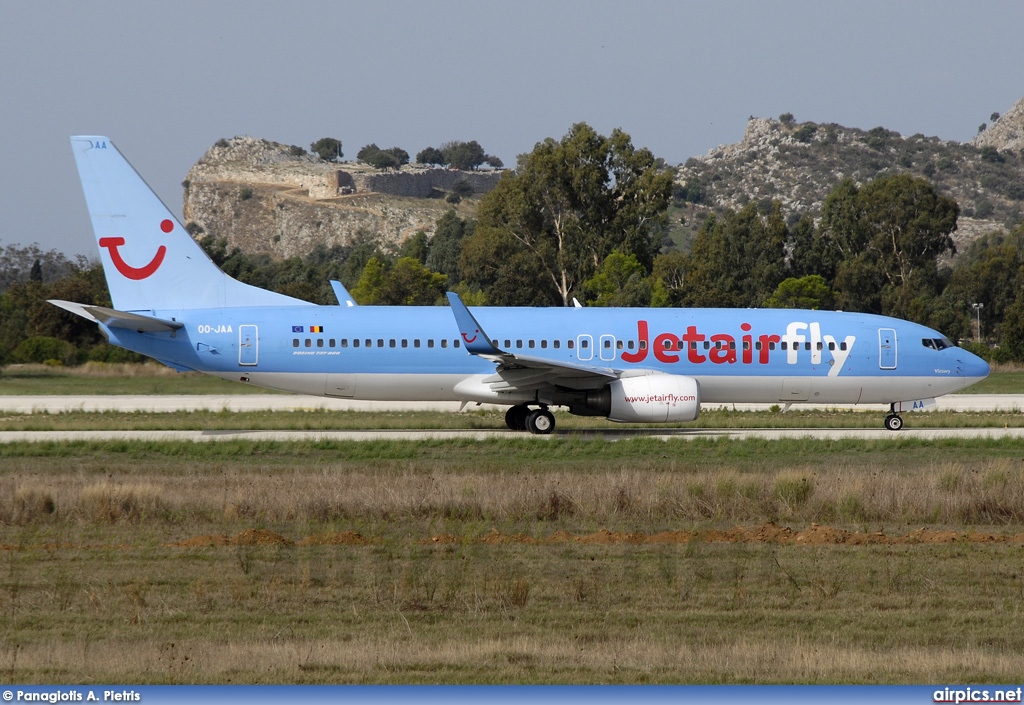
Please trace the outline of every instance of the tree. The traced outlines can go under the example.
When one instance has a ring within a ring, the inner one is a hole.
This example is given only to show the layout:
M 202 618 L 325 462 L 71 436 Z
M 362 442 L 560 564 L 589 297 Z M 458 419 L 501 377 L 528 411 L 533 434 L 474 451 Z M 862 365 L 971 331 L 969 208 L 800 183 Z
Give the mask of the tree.
M 583 286 L 588 304 L 594 306 L 645 307 L 651 304 L 651 283 L 646 276 L 646 271 L 634 255 L 625 255 L 619 252 L 613 252 L 606 258 L 601 267 Z
M 334 138 L 325 137 L 318 140 L 310 145 L 310 150 L 319 156 L 319 158 L 325 161 L 335 161 L 339 160 L 343 157 L 341 141 Z M 294 154 L 295 148 L 292 148 Z
M 462 219 L 454 210 L 449 210 L 437 221 L 426 259 L 425 264 L 430 270 L 447 275 L 450 283 L 461 281 L 462 277 L 460 262 L 463 241 L 473 230 L 473 223 Z
M 756 204 L 750 203 L 738 213 L 728 212 L 720 217 L 710 217 L 698 233 L 687 259 L 686 275 L 681 301 L 686 306 L 754 307 L 762 305 L 786 276 L 786 249 L 788 233 L 778 202 L 772 204 L 768 214 L 761 214 Z
M 672 189 L 673 173 L 658 168 L 650 151 L 634 148 L 627 133 L 617 129 L 608 137 L 600 135 L 583 122 L 573 126 L 560 142 L 550 138 L 536 145 L 532 152 L 521 156 L 514 172 L 506 172 L 495 188 L 481 199 L 474 240 L 490 241 L 495 251 L 499 245 L 531 261 L 530 270 L 545 278 L 557 297 L 551 302 L 569 306 L 574 289 L 591 276 L 612 251 L 634 256 L 647 271 L 659 249 Z M 489 301 L 496 301 L 491 289 L 485 288 Z M 534 282 L 534 289 L 542 290 L 541 282 Z
M 400 252 L 400 257 L 412 257 L 422 264 L 425 264 L 428 256 L 431 244 L 425 232 L 420 230 L 405 240 L 401 245 Z
M 386 272 L 386 264 L 376 257 L 371 257 L 367 262 L 358 281 L 350 292 L 357 303 L 364 305 L 378 304 L 382 296 Z
M 418 153 L 416 157 L 416 162 L 420 164 L 440 166 L 446 163 L 444 155 L 441 150 L 433 147 L 428 147 Z
M 951 234 L 955 231 L 959 208 L 952 198 L 939 195 L 928 180 L 906 175 L 877 178 L 860 188 L 849 181 L 841 183 L 826 199 L 818 232 L 820 241 L 815 245 L 825 269 L 834 268 L 833 286 L 840 308 L 921 320 L 921 298 L 936 297 L 943 287 L 936 258 L 947 253 L 956 253 Z M 829 279 L 828 271 L 817 272 Z
M 452 168 L 462 170 L 473 170 L 486 162 L 487 156 L 479 143 L 474 140 L 469 142 L 454 141 L 443 144 L 440 148 L 445 164 L 449 164 Z
M 834 295 L 821 275 L 809 275 L 798 278 L 791 277 L 784 280 L 779 284 L 774 294 L 765 301 L 764 306 L 772 308 L 827 309 L 833 308 Z
M 409 157 L 408 152 L 400 148 L 396 147 L 385 149 L 380 149 L 374 142 L 363 147 L 357 154 L 357 159 L 366 163 L 380 170 L 393 169 L 397 169 L 409 162 Z
M 369 260 L 358 283 L 351 291 L 357 302 L 364 305 L 432 305 L 442 298 L 447 284 L 447 279 L 445 275 L 429 271 L 419 261 L 412 257 L 402 257 L 397 260 L 392 268 L 388 268 L 384 262 L 374 257 Z
M 430 271 L 416 259 L 411 257 L 401 257 L 396 262 L 386 278 L 381 291 L 381 299 L 378 303 L 385 305 L 433 305 L 443 298 L 448 279 L 445 275 Z

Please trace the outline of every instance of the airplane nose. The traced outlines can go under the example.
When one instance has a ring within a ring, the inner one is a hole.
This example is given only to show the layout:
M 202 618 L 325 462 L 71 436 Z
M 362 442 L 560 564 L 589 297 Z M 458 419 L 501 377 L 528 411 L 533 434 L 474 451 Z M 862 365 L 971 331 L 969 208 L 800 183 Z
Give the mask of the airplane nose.
M 960 370 L 962 376 L 970 378 L 982 379 L 986 377 L 990 374 L 990 367 L 987 362 L 975 354 L 962 350 L 960 361 Z

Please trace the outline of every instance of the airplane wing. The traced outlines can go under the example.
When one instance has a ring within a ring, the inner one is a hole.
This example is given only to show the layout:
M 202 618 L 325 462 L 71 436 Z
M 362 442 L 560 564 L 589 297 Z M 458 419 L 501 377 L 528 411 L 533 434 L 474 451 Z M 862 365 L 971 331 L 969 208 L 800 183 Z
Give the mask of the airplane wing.
M 448 292 L 447 296 L 460 329 L 460 333 L 468 352 L 494 362 L 497 366 L 495 375 L 484 380 L 494 391 L 533 390 L 552 385 L 583 389 L 601 386 L 609 380 L 619 378 L 623 372 L 614 368 L 553 360 L 545 358 L 511 353 L 496 347 L 478 322 L 456 293 Z
M 48 302 L 82 317 L 97 323 L 102 323 L 109 328 L 119 328 L 144 332 L 151 332 L 174 331 L 185 327 L 182 323 L 134 313 L 120 311 L 106 307 L 89 305 L 59 300 L 48 300 Z

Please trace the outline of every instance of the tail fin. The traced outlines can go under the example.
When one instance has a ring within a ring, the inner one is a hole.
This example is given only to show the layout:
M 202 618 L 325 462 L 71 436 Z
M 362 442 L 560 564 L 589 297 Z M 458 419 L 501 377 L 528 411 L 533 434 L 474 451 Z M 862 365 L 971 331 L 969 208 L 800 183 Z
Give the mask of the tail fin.
M 223 307 L 308 305 L 307 302 L 238 282 L 221 271 L 205 253 L 108 138 L 100 136 L 73 136 L 71 142 L 114 308 L 120 311 L 174 310 Z

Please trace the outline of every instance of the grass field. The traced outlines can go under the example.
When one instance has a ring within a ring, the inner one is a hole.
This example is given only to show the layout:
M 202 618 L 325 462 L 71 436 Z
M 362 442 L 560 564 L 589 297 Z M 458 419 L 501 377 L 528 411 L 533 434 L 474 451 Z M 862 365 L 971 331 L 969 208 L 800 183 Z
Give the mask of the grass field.
M 882 441 L 589 440 L 571 432 L 606 422 L 559 415 L 563 435 L 540 442 L 512 434 L 500 440 L 336 443 L 13 443 L 0 445 L 0 680 L 6 683 L 825 683 L 1014 682 L 1020 678 L 1024 611 L 1024 447 L 1012 440 L 923 441 L 896 437 Z M 502 414 L 317 412 L 86 413 L 6 415 L 0 430 L 123 428 L 502 428 Z M 0 374 L 0 394 L 241 393 L 251 388 L 193 375 L 101 367 L 74 372 L 8 368 Z M 702 426 L 878 426 L 878 414 L 857 412 L 742 413 L 724 410 L 702 413 Z M 1023 414 L 913 414 L 913 425 L 1021 425 Z M 988 392 L 1024 392 L 1024 373 L 1007 369 L 985 381 L 1000 383 Z
M 486 443 L 449 441 L 290 444 L 82 443 L 0 445 L 0 678 L 7 682 L 334 683 L 1012 682 L 1019 679 L 1024 637 L 1024 463 L 1019 443 L 985 440 L 948 442 L 586 441 L 569 437 L 538 443 L 526 437 Z

